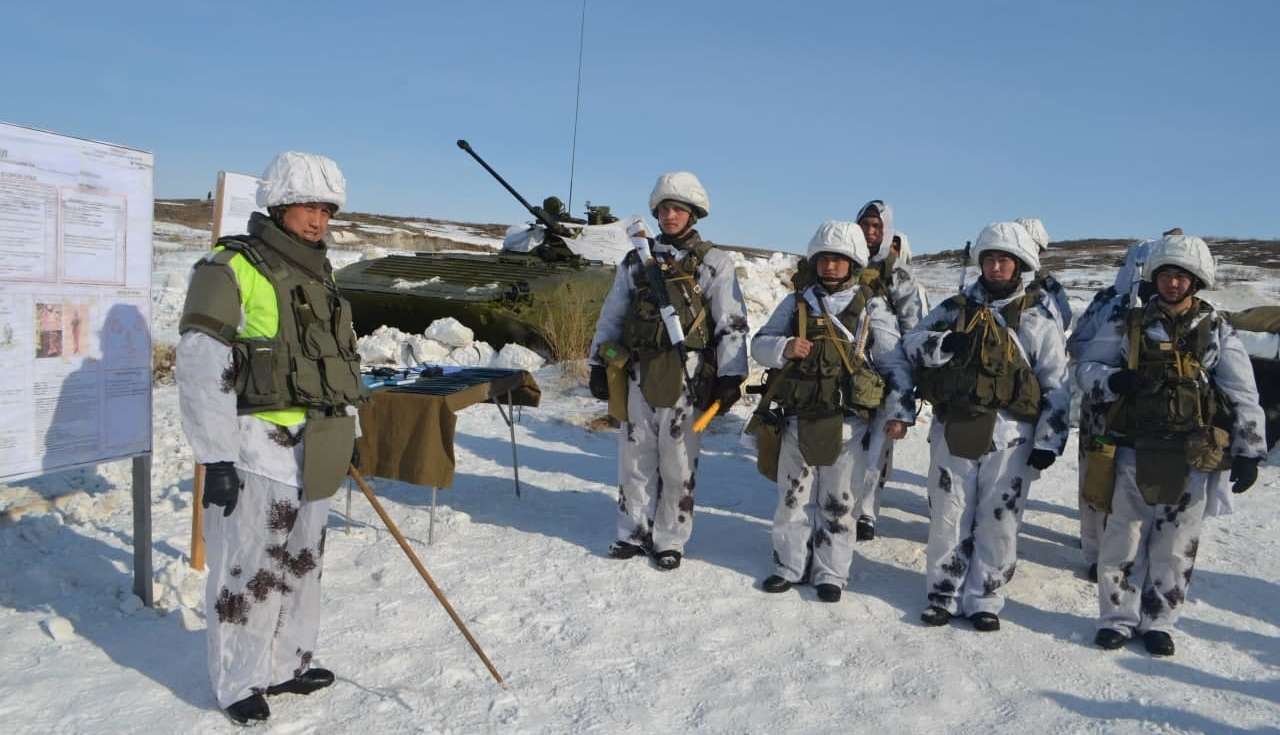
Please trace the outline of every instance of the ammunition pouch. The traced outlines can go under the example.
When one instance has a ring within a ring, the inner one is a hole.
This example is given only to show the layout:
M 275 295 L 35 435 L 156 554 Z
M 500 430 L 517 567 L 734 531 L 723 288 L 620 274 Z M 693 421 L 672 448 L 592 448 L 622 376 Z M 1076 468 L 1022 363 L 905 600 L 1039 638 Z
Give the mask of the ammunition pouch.
M 758 410 L 748 422 L 745 431 L 755 437 L 757 453 L 757 470 L 769 480 L 776 482 L 785 418 L 779 410 Z
M 1190 466 L 1200 471 L 1209 472 L 1225 471 L 1231 469 L 1231 457 L 1229 451 L 1231 438 L 1229 432 L 1216 426 L 1210 426 L 1190 432 L 1185 439 L 1185 453 Z
M 1111 513 L 1115 482 L 1115 465 L 1116 445 L 1097 436 L 1088 437 L 1084 452 L 1085 463 L 1082 493 L 1084 501 L 1093 509 L 1106 513 Z
M 598 357 L 605 362 L 609 393 L 608 407 L 610 416 L 620 422 L 628 422 L 628 403 L 629 383 L 627 370 L 630 359 L 630 354 L 623 346 L 610 342 L 602 344 L 598 350 Z

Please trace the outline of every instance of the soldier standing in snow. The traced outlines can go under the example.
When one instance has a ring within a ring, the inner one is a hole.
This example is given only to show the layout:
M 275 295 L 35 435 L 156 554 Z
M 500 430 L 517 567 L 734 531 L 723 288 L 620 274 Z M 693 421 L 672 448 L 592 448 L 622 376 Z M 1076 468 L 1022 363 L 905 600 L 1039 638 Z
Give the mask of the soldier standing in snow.
M 692 528 L 696 474 L 701 435 L 690 428 L 699 411 L 718 401 L 723 412 L 740 398 L 740 386 L 748 371 L 746 340 L 748 329 L 746 307 L 731 258 L 702 239 L 693 225 L 709 215 L 709 198 L 696 176 L 685 171 L 660 175 L 648 203 L 663 233 L 654 241 L 638 230 L 632 232 L 637 249 L 624 258 L 600 313 L 590 351 L 590 390 L 597 399 L 609 400 L 610 384 L 601 351 L 623 355 L 626 374 L 626 419 L 619 432 L 619 496 L 616 537 L 607 554 L 623 560 L 648 552 L 661 571 L 678 568 Z M 672 338 L 672 328 L 683 333 L 684 341 L 677 345 Z
M 930 525 L 927 552 L 927 591 L 929 606 L 920 617 L 928 625 L 943 625 L 958 613 L 968 616 L 977 631 L 997 630 L 1007 584 L 1015 573 L 1017 531 L 1031 482 L 1061 454 L 1067 438 L 1069 398 L 1063 338 L 1040 290 L 1024 288 L 1022 274 L 1034 274 L 1039 267 L 1038 250 L 1023 227 L 1011 221 L 989 225 L 978 235 L 973 254 L 983 273 L 973 286 L 935 307 L 903 341 L 901 355 L 919 369 L 916 379 L 920 394 L 934 406 L 929 479 Z
M 910 249 L 906 248 L 906 258 L 900 255 L 903 242 L 902 235 L 894 229 L 893 209 L 881 200 L 871 200 L 859 210 L 857 218 L 870 254 L 871 266 L 879 273 L 879 283 L 897 320 L 900 334 L 905 334 L 915 328 L 927 308 L 923 289 L 916 284 L 906 267 L 910 261 Z M 888 442 L 883 450 L 883 456 L 878 459 L 870 482 L 865 484 L 862 477 L 855 477 L 853 490 L 856 500 L 856 540 L 867 541 L 874 539 L 876 520 L 879 512 L 884 484 L 892 470 L 894 442 Z M 890 247 L 882 247 L 887 242 Z
M 915 416 L 909 370 L 890 375 L 881 359 L 896 352 L 900 337 L 895 317 L 882 290 L 874 289 L 862 276 L 869 257 L 862 231 L 854 222 L 827 221 L 813 235 L 806 255 L 815 275 L 815 283 L 783 300 L 751 342 L 752 357 L 772 371 L 765 396 L 779 405 L 782 437 L 777 465 L 778 501 L 772 529 L 774 572 L 761 583 L 765 592 L 784 592 L 807 577 L 814 583 L 819 600 L 837 602 L 846 584 L 852 556 L 852 491 L 856 479 L 865 476 L 887 440 L 901 439 Z
M 1071 327 L 1072 313 L 1068 297 L 1061 283 L 1044 267 L 1035 273 L 1034 281 L 1049 298 L 1047 304 L 1055 320 L 1064 334 Z M 1014 221 L 1024 227 L 1038 248 L 1038 252 L 1042 255 L 1047 251 L 1050 240 L 1046 228 L 1039 218 L 1018 218 Z
M 1078 457 L 1078 505 L 1080 520 L 1080 543 L 1089 581 L 1097 582 L 1098 549 L 1106 514 L 1091 505 L 1085 496 L 1086 482 L 1087 453 L 1093 443 L 1106 434 L 1105 417 L 1109 404 L 1095 402 L 1089 393 L 1081 390 L 1078 371 L 1083 362 L 1093 359 L 1093 351 L 1098 350 L 1104 355 L 1113 347 L 1104 340 L 1096 340 L 1099 330 L 1114 313 L 1145 302 L 1151 293 L 1150 284 L 1141 281 L 1140 276 L 1146 260 L 1155 241 L 1148 240 L 1131 245 L 1127 250 L 1125 259 L 1113 286 L 1100 290 L 1077 321 L 1067 341 L 1067 350 L 1071 360 L 1073 381 L 1081 396 L 1079 426 Z M 1174 228 L 1164 234 L 1182 234 L 1181 229 Z
M 332 672 L 311 666 L 318 630 L 324 531 L 330 500 L 345 475 L 358 430 L 354 405 L 364 400 L 350 306 L 335 288 L 324 242 L 331 216 L 345 203 L 345 180 L 333 160 L 311 154 L 291 152 L 278 155 L 266 169 L 256 198 L 271 215 L 252 214 L 248 236 L 226 237 L 194 267 L 181 321 L 176 370 L 182 421 L 196 461 L 205 466 L 204 507 L 218 506 L 222 512 L 205 513 L 203 533 L 209 550 L 206 605 L 209 672 L 219 704 L 237 724 L 270 717 L 265 695 L 310 693 L 334 683 Z
M 1226 318 L 1194 294 L 1214 286 L 1215 266 L 1206 244 L 1201 238 L 1168 234 L 1152 246 L 1141 276 L 1155 288 L 1149 303 L 1109 311 L 1089 359 L 1077 369 L 1082 389 L 1096 403 L 1111 402 L 1106 418 L 1113 446 L 1114 481 L 1098 559 L 1099 628 L 1094 642 L 1111 650 L 1140 634 L 1148 652 L 1161 657 L 1175 653 L 1171 633 L 1186 599 L 1204 517 L 1230 513 L 1231 498 L 1222 479 L 1228 467 L 1232 493 L 1242 493 L 1256 481 L 1258 463 L 1267 451 L 1261 432 L 1264 419 L 1247 353 Z

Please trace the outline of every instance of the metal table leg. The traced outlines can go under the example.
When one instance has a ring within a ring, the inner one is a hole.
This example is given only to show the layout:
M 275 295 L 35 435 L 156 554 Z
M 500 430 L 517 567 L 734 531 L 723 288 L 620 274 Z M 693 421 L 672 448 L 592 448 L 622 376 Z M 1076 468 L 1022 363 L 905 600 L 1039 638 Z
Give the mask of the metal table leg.
M 507 411 L 503 410 L 502 402 L 493 400 L 509 429 L 513 460 L 513 473 L 515 493 L 516 497 L 521 498 L 521 490 L 519 476 L 519 467 L 515 434 L 514 430 L 515 416 L 512 391 L 507 391 Z
M 437 494 L 438 488 L 434 486 L 432 488 L 432 499 L 431 508 L 429 516 L 428 545 L 432 545 L 433 543 L 434 527 L 437 503 Z

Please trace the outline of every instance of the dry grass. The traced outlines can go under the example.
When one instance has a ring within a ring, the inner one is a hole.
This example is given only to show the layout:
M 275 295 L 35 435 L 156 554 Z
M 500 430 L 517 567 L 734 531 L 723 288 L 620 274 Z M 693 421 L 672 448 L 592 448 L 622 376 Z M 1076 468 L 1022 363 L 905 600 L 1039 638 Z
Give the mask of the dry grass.
M 153 348 L 153 384 L 172 384 L 175 379 L 174 373 L 176 356 L 176 349 L 174 345 L 163 343 L 154 343 Z
M 595 319 L 598 309 L 581 289 L 576 289 L 567 283 L 560 297 L 549 303 L 544 311 L 539 328 L 551 354 L 552 361 L 560 363 L 563 374 L 584 381 L 589 369 L 585 361 L 594 333 Z

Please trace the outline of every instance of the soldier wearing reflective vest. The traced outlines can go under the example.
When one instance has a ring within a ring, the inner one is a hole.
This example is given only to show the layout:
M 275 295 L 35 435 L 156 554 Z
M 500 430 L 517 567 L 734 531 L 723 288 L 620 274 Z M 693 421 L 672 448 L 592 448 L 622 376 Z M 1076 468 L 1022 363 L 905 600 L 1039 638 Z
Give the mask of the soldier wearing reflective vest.
M 903 255 L 904 236 L 896 229 L 892 207 L 881 200 L 871 200 L 860 209 L 856 218 L 867 245 L 870 257 L 869 267 L 878 273 L 877 287 L 883 290 L 888 303 L 897 320 L 900 334 L 905 334 L 915 327 L 928 307 L 923 290 L 913 279 L 907 267 L 911 260 L 909 246 Z M 876 459 L 874 469 L 879 473 L 877 482 L 868 487 L 859 486 L 853 489 L 857 492 L 854 512 L 856 520 L 856 537 L 858 541 L 869 541 L 875 538 L 875 524 L 879 511 L 884 483 L 892 472 L 894 443 L 889 441 L 883 448 L 883 455 Z
M 776 467 L 778 498 L 772 529 L 774 572 L 761 583 L 765 592 L 780 593 L 805 580 L 814 584 L 819 600 L 836 603 L 846 585 L 852 559 L 855 488 L 877 481 L 876 464 L 886 442 L 903 438 L 915 415 L 909 371 L 891 372 L 886 357 L 897 351 L 900 335 L 884 290 L 873 287 L 879 273 L 866 268 L 869 258 L 862 231 L 854 222 L 825 221 L 808 244 L 807 258 L 816 282 L 783 300 L 750 343 L 753 359 L 771 369 L 762 408 L 782 432 Z
M 920 395 L 934 407 L 929 478 L 930 524 L 927 552 L 927 607 L 921 618 L 928 625 L 943 625 L 956 615 L 966 615 L 979 631 L 997 630 L 1005 596 L 1004 587 L 1015 574 L 1017 532 L 1031 482 L 1061 454 L 1069 432 L 1067 370 L 1062 333 L 1047 306 L 1043 292 L 1025 287 L 1023 279 L 1039 270 L 1038 251 L 1025 229 L 1011 221 L 986 226 L 975 242 L 974 255 L 983 275 L 961 295 L 953 296 L 931 311 L 903 341 L 903 357 L 917 368 L 916 383 Z
M 1105 649 L 1119 648 L 1132 638 L 1141 637 L 1148 652 L 1161 657 L 1175 653 L 1171 632 L 1187 599 L 1204 517 L 1231 512 L 1231 493 L 1242 493 L 1256 481 L 1258 463 L 1266 452 L 1262 431 L 1264 418 L 1247 353 L 1229 322 L 1211 305 L 1195 296 L 1200 289 L 1213 289 L 1216 267 L 1205 243 L 1199 238 L 1173 233 L 1154 244 L 1142 270 L 1142 278 L 1153 285 L 1153 297 L 1145 304 L 1111 311 L 1095 339 L 1111 348 L 1106 355 L 1096 348 L 1077 370 L 1082 389 L 1096 403 L 1110 404 L 1106 416 L 1110 452 L 1098 446 L 1088 471 L 1104 468 L 1109 453 L 1112 484 L 1098 500 L 1109 504 L 1098 560 L 1099 623 L 1095 643 Z
M 727 411 L 740 396 L 740 386 L 748 371 L 746 340 L 748 329 L 746 308 L 732 258 L 702 239 L 694 225 L 709 215 L 710 205 L 705 189 L 692 173 L 677 172 L 660 175 L 648 202 L 662 235 L 651 241 L 640 222 L 631 229 L 636 249 L 623 260 L 600 313 L 590 351 L 592 395 L 601 400 L 610 400 L 610 390 L 627 394 L 611 396 L 626 415 L 619 432 L 619 498 L 615 540 L 608 552 L 611 557 L 624 559 L 648 553 L 661 571 L 678 568 L 692 529 L 697 465 L 701 435 L 691 428 L 700 411 L 719 401 L 719 411 Z M 617 373 L 610 382 L 606 359 Z
M 324 241 L 330 218 L 345 202 L 345 180 L 334 161 L 312 154 L 289 152 L 278 155 L 265 170 L 256 199 L 270 214 L 253 213 L 246 236 L 225 237 L 194 267 L 181 321 L 176 369 L 182 421 L 196 461 L 205 467 L 204 507 L 217 506 L 203 517 L 209 567 L 206 600 L 209 669 L 217 700 L 232 720 L 241 724 L 269 717 L 266 695 L 307 694 L 334 682 L 332 672 L 312 666 L 319 622 L 320 580 L 328 502 L 345 475 L 358 429 L 354 406 L 364 400 L 350 306 L 335 287 Z

